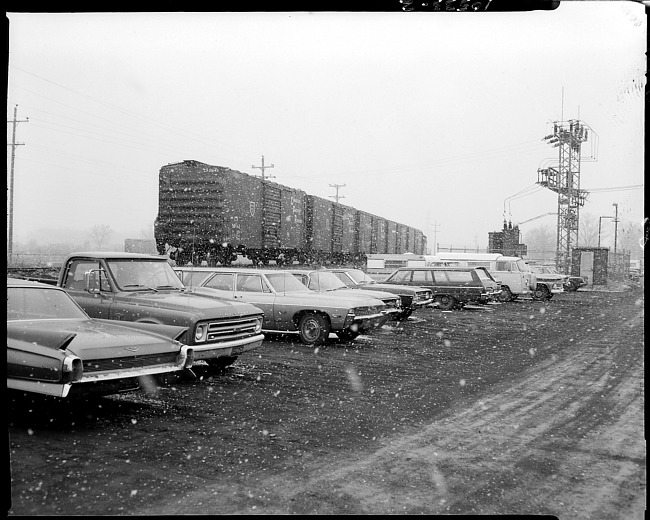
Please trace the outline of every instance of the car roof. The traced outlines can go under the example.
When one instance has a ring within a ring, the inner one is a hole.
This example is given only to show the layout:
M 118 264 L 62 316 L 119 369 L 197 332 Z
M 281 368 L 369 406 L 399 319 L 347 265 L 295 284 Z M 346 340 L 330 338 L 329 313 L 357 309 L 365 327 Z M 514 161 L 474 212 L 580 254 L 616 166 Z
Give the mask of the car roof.
M 474 270 L 476 267 L 452 266 L 416 266 L 412 267 L 401 267 L 396 270 L 402 271 L 411 270 L 430 270 L 435 269 L 433 270 L 456 271 L 463 271 Z
M 80 256 L 92 258 L 128 259 L 140 259 L 155 260 L 162 261 L 160 260 L 168 261 L 169 259 L 165 256 L 134 253 L 115 251 L 116 252 L 108 251 L 91 251 L 89 252 L 78 252 L 72 253 L 67 256 Z
M 214 272 L 237 273 L 260 273 L 264 274 L 275 273 L 284 273 L 291 274 L 290 270 L 285 269 L 257 268 L 244 268 L 222 267 L 195 267 L 183 266 L 181 267 L 177 266 L 173 269 L 188 272 L 194 271 L 199 272 Z
M 7 287 L 33 287 L 53 289 L 60 290 L 64 290 L 59 287 L 51 284 L 42 283 L 36 281 L 21 279 L 7 277 Z

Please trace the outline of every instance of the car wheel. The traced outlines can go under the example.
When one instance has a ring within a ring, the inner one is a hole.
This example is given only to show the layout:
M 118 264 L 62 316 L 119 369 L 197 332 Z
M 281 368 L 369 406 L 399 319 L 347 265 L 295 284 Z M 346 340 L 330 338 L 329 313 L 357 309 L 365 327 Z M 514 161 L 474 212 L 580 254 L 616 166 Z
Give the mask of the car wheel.
M 360 333 L 359 331 L 353 331 L 349 329 L 339 331 L 335 333 L 341 340 L 346 341 L 351 341 L 355 339 Z
M 330 329 L 329 323 L 323 316 L 315 313 L 309 313 L 301 317 L 298 326 L 299 335 L 302 342 L 307 345 L 319 345 L 325 343 L 329 335 Z
M 409 309 L 404 311 L 398 315 L 397 319 L 401 321 L 406 320 L 410 317 L 413 311 L 411 310 L 413 309 Z
M 207 359 L 206 362 L 212 369 L 222 370 L 231 365 L 237 360 L 237 356 L 226 356 L 213 359 Z
M 502 286 L 501 292 L 498 297 L 499 302 L 506 302 L 510 301 L 514 299 L 513 296 L 512 292 L 510 291 L 508 287 Z
M 440 296 L 436 296 L 435 301 L 437 304 L 438 308 L 444 311 L 453 309 L 456 305 L 456 299 L 450 296 L 446 295 L 442 295 Z
M 532 298 L 535 300 L 545 300 L 549 299 L 550 292 L 548 288 L 544 285 L 538 285 L 534 291 L 532 293 Z

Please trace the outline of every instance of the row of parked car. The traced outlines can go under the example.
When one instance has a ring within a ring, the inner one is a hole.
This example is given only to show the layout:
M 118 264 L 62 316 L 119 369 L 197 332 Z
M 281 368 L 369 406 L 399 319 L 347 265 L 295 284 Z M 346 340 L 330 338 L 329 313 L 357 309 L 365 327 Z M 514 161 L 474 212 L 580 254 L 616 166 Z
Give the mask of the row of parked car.
M 331 332 L 346 342 L 353 340 L 360 334 L 368 334 L 391 320 L 406 320 L 415 310 L 428 306 L 449 310 L 473 303 L 483 304 L 500 297 L 500 285 L 485 267 L 415 267 L 398 269 L 383 282 L 378 282 L 359 269 L 291 269 L 211 267 L 173 267 L 161 257 L 123 253 L 80 253 L 69 256 L 58 279 L 42 283 L 21 279 L 7 278 L 7 371 L 9 388 L 64 397 L 72 390 L 105 394 L 141 388 L 142 377 L 189 369 L 199 360 L 220 369 L 234 362 L 241 353 L 261 347 L 264 332 L 281 332 L 297 335 L 303 344 L 317 346 L 327 342 Z

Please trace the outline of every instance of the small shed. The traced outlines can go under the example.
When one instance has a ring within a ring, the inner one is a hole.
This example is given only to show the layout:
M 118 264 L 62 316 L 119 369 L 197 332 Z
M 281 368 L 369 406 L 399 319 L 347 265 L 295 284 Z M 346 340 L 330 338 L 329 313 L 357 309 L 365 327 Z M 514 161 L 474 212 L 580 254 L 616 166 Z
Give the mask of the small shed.
M 577 247 L 572 249 L 571 276 L 581 276 L 587 278 L 588 285 L 606 285 L 609 280 L 625 280 L 627 275 L 625 266 L 629 264 L 629 252 L 614 253 L 607 247 Z

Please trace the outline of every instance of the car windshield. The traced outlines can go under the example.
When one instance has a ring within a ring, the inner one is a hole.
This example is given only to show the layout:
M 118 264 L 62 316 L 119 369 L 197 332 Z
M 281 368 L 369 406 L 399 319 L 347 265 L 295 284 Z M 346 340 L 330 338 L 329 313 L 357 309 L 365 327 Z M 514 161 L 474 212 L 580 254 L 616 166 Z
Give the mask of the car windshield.
M 184 285 L 179 278 L 170 265 L 165 261 L 141 259 L 113 259 L 107 261 L 108 266 L 119 288 L 125 291 L 135 291 L 145 289 L 184 289 Z
M 311 292 L 311 290 L 304 285 L 290 273 L 286 272 L 280 272 L 276 273 L 270 273 L 266 275 L 269 282 L 275 291 L 279 293 L 292 292 Z
M 332 291 L 342 289 L 348 289 L 348 287 L 338 278 L 331 272 L 312 272 L 309 278 L 309 289 L 317 291 Z
M 476 272 L 481 280 L 490 280 L 491 278 L 485 270 L 481 269 L 475 269 Z
M 526 272 L 531 272 L 532 270 L 530 265 L 526 263 L 523 259 L 520 259 L 516 261 L 516 265 L 518 266 L 519 271 Z
M 186 287 L 196 287 L 201 286 L 202 282 L 212 274 L 211 272 L 203 271 L 193 271 L 184 271 L 181 276 L 183 283 Z
M 7 289 L 7 321 L 26 320 L 63 319 L 89 319 L 82 309 L 78 307 L 68 294 L 62 290 L 36 287 L 12 287 Z
M 362 271 L 357 269 L 352 269 L 347 271 L 346 271 L 353 280 L 359 284 L 367 284 L 376 283 L 374 279 L 373 279 L 367 275 Z

